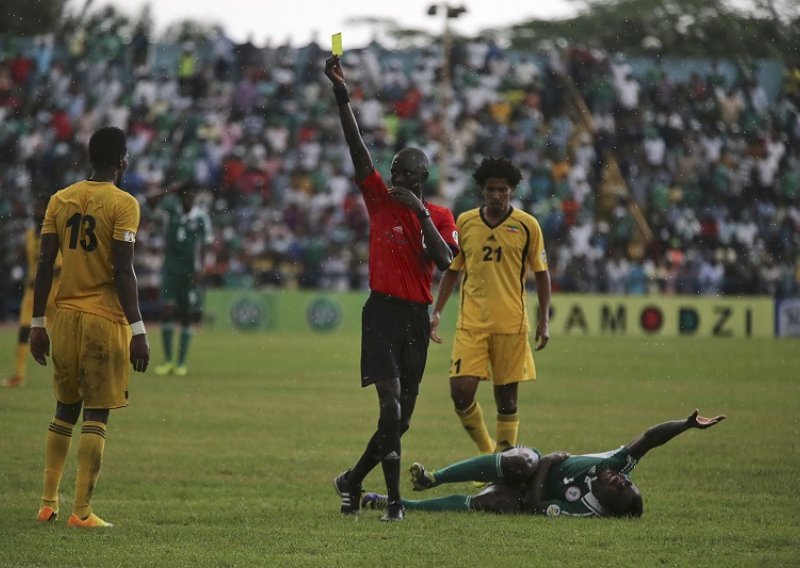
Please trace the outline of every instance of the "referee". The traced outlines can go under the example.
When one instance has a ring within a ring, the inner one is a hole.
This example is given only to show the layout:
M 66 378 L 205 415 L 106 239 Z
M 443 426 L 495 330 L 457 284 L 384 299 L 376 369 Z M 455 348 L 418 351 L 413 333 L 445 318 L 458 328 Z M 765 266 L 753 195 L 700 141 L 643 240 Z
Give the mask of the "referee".
M 428 306 L 433 300 L 430 290 L 434 264 L 441 270 L 447 269 L 458 250 L 458 238 L 454 217 L 448 209 L 426 202 L 420 194 L 429 172 L 428 158 L 420 149 L 407 147 L 399 151 L 391 162 L 391 189 L 375 169 L 371 156 L 362 138 L 350 104 L 342 67 L 338 55 L 326 60 L 325 74 L 332 83 L 343 131 L 353 162 L 356 182 L 364 198 L 370 221 L 369 270 L 370 295 L 362 311 L 361 386 L 375 385 L 380 410 L 377 428 L 356 465 L 335 478 L 334 486 L 341 499 L 341 513 L 358 514 L 363 480 L 380 462 L 383 470 L 389 503 L 383 521 L 400 521 L 405 517 L 399 489 L 401 448 L 400 439 L 409 426 L 426 362 L 430 328 Z

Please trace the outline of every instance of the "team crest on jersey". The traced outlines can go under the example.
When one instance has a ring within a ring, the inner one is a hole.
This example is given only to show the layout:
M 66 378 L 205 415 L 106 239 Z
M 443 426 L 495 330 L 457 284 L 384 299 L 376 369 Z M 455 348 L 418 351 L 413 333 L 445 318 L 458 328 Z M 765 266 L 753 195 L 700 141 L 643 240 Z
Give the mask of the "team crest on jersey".
M 568 502 L 574 502 L 580 499 L 581 495 L 581 492 L 579 488 L 575 486 L 571 486 L 566 489 L 565 497 Z
M 547 507 L 545 512 L 546 516 L 559 516 L 561 513 L 561 509 L 558 505 L 554 504 L 551 504 Z
M 132 243 L 135 242 L 135 233 L 132 231 L 125 231 L 123 235 L 123 241 Z

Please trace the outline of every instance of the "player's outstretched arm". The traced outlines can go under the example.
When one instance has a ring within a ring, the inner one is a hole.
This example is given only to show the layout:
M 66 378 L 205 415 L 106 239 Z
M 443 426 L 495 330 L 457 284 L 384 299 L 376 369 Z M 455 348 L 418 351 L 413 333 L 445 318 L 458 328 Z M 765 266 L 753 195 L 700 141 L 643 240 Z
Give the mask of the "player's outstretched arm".
M 641 434 L 627 445 L 630 455 L 635 459 L 639 459 L 652 449 L 664 444 L 685 431 L 693 428 L 702 429 L 709 428 L 725 419 L 726 415 L 721 415 L 711 418 L 699 416 L 699 412 L 696 408 L 693 413 L 686 419 L 666 422 L 653 426 Z
M 50 342 L 46 327 L 37 323 L 43 323 L 48 299 L 51 290 L 54 273 L 54 266 L 59 247 L 58 238 L 55 233 L 48 233 L 41 236 L 39 257 L 34 285 L 34 304 L 30 338 L 30 350 L 33 357 L 40 365 L 46 365 L 46 358 L 50 353 Z
M 181 191 L 181 190 L 190 183 L 186 180 L 175 182 L 166 187 L 163 191 L 157 191 L 154 193 L 150 194 L 145 197 L 145 201 L 149 207 L 155 207 L 162 199 L 168 195 L 175 194 Z
M 338 56 L 332 56 L 326 60 L 325 74 L 331 82 L 339 111 L 340 118 L 346 142 L 348 146 L 355 170 L 356 180 L 361 181 L 371 174 L 374 168 L 371 156 L 361 136 L 356 119 L 351 108 L 342 66 Z
M 143 326 L 141 313 L 139 307 L 137 281 L 133 265 L 134 249 L 134 243 L 112 239 L 112 248 L 114 280 L 116 291 L 122 308 L 128 321 L 132 326 L 138 324 Z M 135 371 L 144 372 L 149 364 L 149 344 L 146 333 L 132 335 L 130 346 L 130 360 Z
M 441 314 L 444 309 L 449 298 L 454 288 L 459 275 L 458 271 L 447 269 L 443 274 L 440 283 L 437 297 L 430 319 L 431 328 L 430 335 L 431 340 L 437 343 L 441 344 L 442 340 L 438 333 L 438 329 L 441 319 Z

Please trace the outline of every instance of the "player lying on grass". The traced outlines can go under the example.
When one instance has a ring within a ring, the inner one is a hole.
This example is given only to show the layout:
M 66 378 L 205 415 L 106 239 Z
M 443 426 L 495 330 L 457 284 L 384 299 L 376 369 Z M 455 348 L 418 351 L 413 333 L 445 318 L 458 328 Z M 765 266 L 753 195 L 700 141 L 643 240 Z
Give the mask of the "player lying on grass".
M 497 454 L 483 455 L 455 463 L 437 471 L 428 471 L 419 463 L 413 464 L 410 471 L 414 490 L 421 491 L 446 483 L 474 481 L 489 482 L 488 486 L 474 496 L 456 495 L 424 500 L 402 500 L 408 510 L 445 511 L 483 511 L 501 514 L 522 513 L 546 515 L 640 517 L 644 509 L 639 488 L 629 480 L 628 474 L 645 454 L 689 429 L 706 429 L 725 419 L 724 415 L 711 418 L 701 417 L 696 409 L 688 418 L 661 423 L 650 428 L 621 448 L 604 453 L 572 456 L 563 452 L 555 452 L 542 457 L 536 450 L 518 446 Z M 372 509 L 382 509 L 386 503 L 386 497 L 375 493 L 366 493 L 362 500 L 362 507 Z

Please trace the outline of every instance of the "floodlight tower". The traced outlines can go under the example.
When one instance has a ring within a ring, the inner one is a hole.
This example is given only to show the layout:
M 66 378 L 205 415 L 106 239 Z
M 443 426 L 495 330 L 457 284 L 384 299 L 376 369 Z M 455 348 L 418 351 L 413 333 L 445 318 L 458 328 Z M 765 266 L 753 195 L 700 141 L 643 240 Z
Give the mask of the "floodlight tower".
M 444 28 L 442 36 L 443 62 L 440 84 L 440 97 L 443 114 L 439 145 L 439 173 L 437 191 L 437 196 L 442 197 L 448 174 L 448 163 L 450 143 L 450 127 L 448 117 L 448 110 L 450 105 L 452 88 L 452 80 L 450 72 L 451 64 L 451 50 L 452 38 L 450 28 L 450 20 L 455 19 L 468 11 L 463 5 L 455 6 L 445 2 L 430 4 L 426 14 L 430 16 L 436 16 L 438 12 L 444 14 Z

